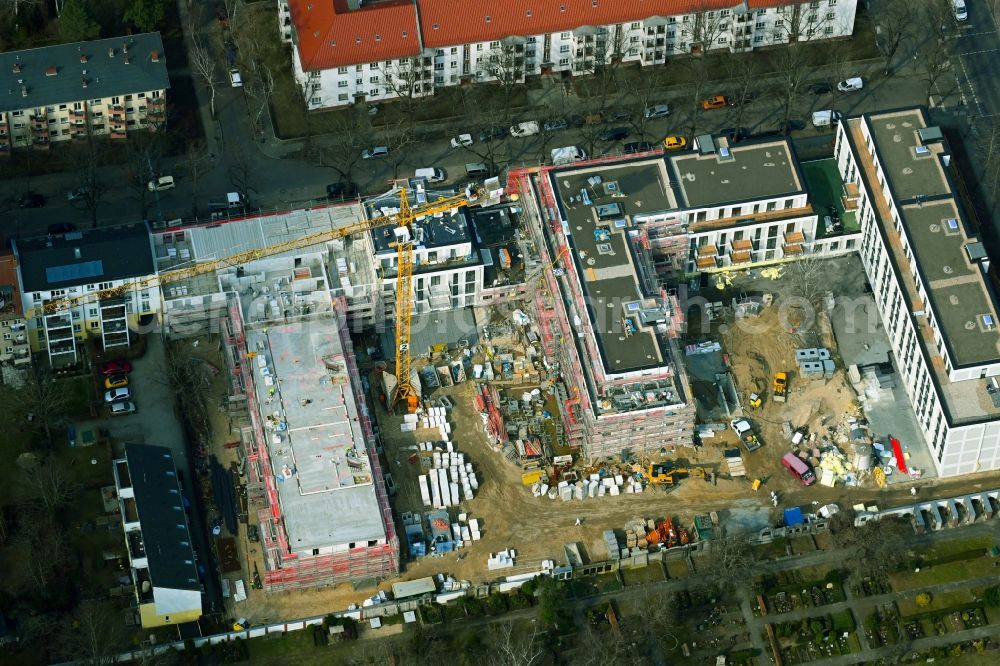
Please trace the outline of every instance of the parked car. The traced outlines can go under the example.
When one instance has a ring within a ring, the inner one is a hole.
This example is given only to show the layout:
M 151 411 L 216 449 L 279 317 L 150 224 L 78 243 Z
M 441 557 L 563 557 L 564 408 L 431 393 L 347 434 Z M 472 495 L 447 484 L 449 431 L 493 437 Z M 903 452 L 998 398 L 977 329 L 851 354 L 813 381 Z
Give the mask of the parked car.
M 968 16 L 966 4 L 965 0 L 953 0 L 954 17 L 956 21 L 963 22 L 967 20 Z
M 14 203 L 20 208 L 36 208 L 44 206 L 45 202 L 45 197 L 39 193 L 31 192 L 26 192 L 14 199 Z
M 357 197 L 359 190 L 357 184 L 352 182 L 339 182 L 326 185 L 327 200 L 338 200 L 351 199 Z
M 107 389 L 111 389 L 120 388 L 128 386 L 129 381 L 127 376 L 123 374 L 116 374 L 114 375 L 106 376 L 104 380 L 104 387 Z
M 100 369 L 100 375 L 107 376 L 119 374 L 128 374 L 133 370 L 130 362 L 122 360 L 113 360 L 103 363 Z
M 837 87 L 840 92 L 847 92 L 856 91 L 863 88 L 863 79 L 860 77 L 852 77 L 838 83 Z
M 624 146 L 624 153 L 631 154 L 650 151 L 654 149 L 654 145 L 648 142 L 643 141 L 641 142 L 636 142 L 626 143 Z
M 599 140 L 610 142 L 624 140 L 630 133 L 630 129 L 623 127 L 616 127 L 603 130 L 598 136 Z
M 702 106 L 704 110 L 709 110 L 723 108 L 727 106 L 727 100 L 725 96 L 721 95 L 715 95 L 702 101 Z
M 752 92 L 744 92 L 743 94 L 728 98 L 727 102 L 730 107 L 733 107 L 750 104 L 757 98 L 756 94 Z
M 586 119 L 582 116 L 577 114 L 573 114 L 566 117 L 566 121 L 570 127 L 577 128 L 582 127 L 586 124 Z
M 543 127 L 544 131 L 548 132 L 559 131 L 567 129 L 569 125 L 566 119 L 555 119 L 544 123 Z
M 631 120 L 631 113 L 622 109 L 613 109 L 606 111 L 605 117 L 608 122 L 619 122 Z
M 451 147 L 455 148 L 469 146 L 473 144 L 473 139 L 471 134 L 465 133 L 452 138 L 450 142 Z
M 243 85 L 240 73 L 237 68 L 231 68 L 229 72 L 232 87 L 237 88 Z
M 361 155 L 362 159 L 368 159 L 379 158 L 387 156 L 390 152 L 388 146 L 377 146 L 364 150 Z
M 166 176 L 161 176 L 148 182 L 147 187 L 149 191 L 164 191 L 172 189 L 175 187 L 175 182 L 173 176 L 168 175 Z
M 67 193 L 67 201 L 75 201 L 83 199 L 87 197 L 91 191 L 89 187 L 81 187 Z
M 822 95 L 829 94 L 833 92 L 833 87 L 830 83 L 826 82 L 818 82 L 810 85 L 809 90 L 811 94 L 816 95 Z
M 673 135 L 671 136 L 667 136 L 663 141 L 664 150 L 682 150 L 686 148 L 688 144 L 686 137 Z
M 731 143 L 736 143 L 749 138 L 750 134 L 748 129 L 744 127 L 731 127 L 719 130 L 718 135 L 723 136 Z
M 482 142 L 488 142 L 497 139 L 505 138 L 508 134 L 507 128 L 495 126 L 484 129 L 480 132 L 479 139 Z
M 539 123 L 535 121 L 529 121 L 515 124 L 509 128 L 510 135 L 514 137 L 523 137 L 530 136 L 540 133 L 540 128 Z
M 111 416 L 126 415 L 131 414 L 136 412 L 136 407 L 134 403 L 130 401 L 120 401 L 111 403 L 110 410 Z
M 415 170 L 415 178 L 424 178 L 430 183 L 438 183 L 447 180 L 447 173 L 442 169 L 435 167 L 427 167 L 425 168 L 419 168 Z
M 55 223 L 48 225 L 48 234 L 55 235 L 70 233 L 77 230 L 76 224 L 65 222 L 61 223 Z
M 104 397 L 106 403 L 111 403 L 131 400 L 132 396 L 130 389 L 127 387 L 109 389 L 105 394 Z
M 647 119 L 655 119 L 669 116 L 672 112 L 668 104 L 659 104 L 646 108 L 644 111 L 644 117 Z
M 783 134 L 787 135 L 794 131 L 802 130 L 806 128 L 806 124 L 803 120 L 794 118 L 787 121 L 783 121 L 778 124 L 778 130 Z

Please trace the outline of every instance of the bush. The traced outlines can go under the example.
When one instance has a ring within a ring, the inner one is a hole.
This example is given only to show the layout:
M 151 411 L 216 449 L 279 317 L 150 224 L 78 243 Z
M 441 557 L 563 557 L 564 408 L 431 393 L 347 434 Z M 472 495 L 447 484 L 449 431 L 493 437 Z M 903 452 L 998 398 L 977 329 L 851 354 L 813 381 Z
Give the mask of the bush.
M 1000 606 L 1000 586 L 993 586 L 985 590 L 983 597 L 984 602 L 991 607 L 996 607 Z
M 931 594 L 926 592 L 918 594 L 915 598 L 915 602 L 917 606 L 921 608 L 925 608 L 930 605 L 932 598 Z

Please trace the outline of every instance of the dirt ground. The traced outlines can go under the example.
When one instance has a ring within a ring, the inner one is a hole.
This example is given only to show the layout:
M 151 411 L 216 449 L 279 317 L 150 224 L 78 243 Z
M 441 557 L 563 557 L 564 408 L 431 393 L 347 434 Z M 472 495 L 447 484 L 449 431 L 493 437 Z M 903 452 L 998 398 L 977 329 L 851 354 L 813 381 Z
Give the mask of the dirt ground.
M 763 446 L 759 451 L 743 455 L 749 477 L 767 479 L 771 490 L 790 492 L 800 488 L 798 481 L 785 471 L 780 464 L 780 457 L 789 450 L 790 442 L 783 432 L 782 424 L 788 422 L 792 428 L 806 427 L 809 433 L 821 433 L 848 417 L 860 415 L 853 391 L 847 381 L 845 369 L 839 366 L 831 379 L 808 379 L 798 376 L 795 349 L 814 346 L 820 342 L 832 348 L 832 339 L 820 340 L 815 328 L 805 333 L 782 326 L 783 312 L 778 298 L 775 303 L 763 310 L 760 316 L 748 322 L 750 332 L 739 325 L 723 324 L 720 328 L 724 352 L 728 353 L 731 370 L 744 405 L 753 390 L 764 396 L 762 408 L 746 413 L 756 427 Z M 774 372 L 788 373 L 788 395 L 785 403 L 775 403 L 771 389 Z

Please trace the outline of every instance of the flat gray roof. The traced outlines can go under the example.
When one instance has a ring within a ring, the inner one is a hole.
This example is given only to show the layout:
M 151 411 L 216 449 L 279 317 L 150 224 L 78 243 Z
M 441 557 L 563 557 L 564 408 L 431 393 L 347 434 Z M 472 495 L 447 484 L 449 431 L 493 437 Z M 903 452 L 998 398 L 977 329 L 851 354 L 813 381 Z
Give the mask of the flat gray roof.
M 888 177 L 898 200 L 904 201 L 918 197 L 930 197 L 951 194 L 951 190 L 938 155 L 943 151 L 943 144 L 934 141 L 923 148 L 918 132 L 926 126 L 922 112 L 918 109 L 908 109 L 888 113 L 868 115 L 868 124 L 874 135 L 882 169 Z
M 588 300 L 587 309 L 603 358 L 604 368 L 611 373 L 622 373 L 649 367 L 659 367 L 667 363 L 652 327 L 642 325 L 636 317 L 637 330 L 627 335 L 624 320 L 628 303 L 634 303 L 643 298 L 633 257 L 626 234 L 636 229 L 631 217 L 643 213 L 648 214 L 677 208 L 673 193 L 667 186 L 668 179 L 664 159 L 653 158 L 610 166 L 604 165 L 576 169 L 570 168 L 551 171 L 550 177 L 564 217 L 568 222 L 573 257 L 583 290 Z M 620 213 L 599 217 L 599 207 L 615 204 L 621 208 Z M 609 238 L 600 242 L 595 236 L 597 228 L 607 231 Z M 590 184 L 587 179 L 600 175 L 601 183 Z M 581 190 L 585 190 L 591 204 L 585 203 Z M 612 183 L 616 184 L 612 190 L 605 187 Z M 618 192 L 619 196 L 612 196 L 611 191 Z
M 931 202 L 913 203 L 901 207 L 905 232 L 916 258 L 916 263 L 936 320 L 946 342 L 950 355 L 957 367 L 1000 361 L 1000 322 L 997 318 L 997 309 L 981 270 L 969 260 L 965 247 L 970 241 L 962 218 L 954 199 L 948 198 Z
M 0 53 L 0 112 L 39 107 L 170 88 L 163 43 L 158 32 L 147 33 Z M 157 62 L 152 60 L 155 51 Z
M 792 153 L 785 139 L 762 143 L 750 143 L 727 147 L 732 158 L 721 157 L 720 151 L 705 155 L 695 152 L 672 155 L 667 158 L 674 184 L 678 192 L 682 208 L 700 208 L 736 202 L 769 198 L 801 192 L 804 188 Z
M 267 443 L 290 547 L 295 551 L 304 551 L 352 542 L 366 544 L 370 540 L 384 539 L 386 534 L 373 482 L 368 446 L 358 421 L 358 412 L 348 374 L 336 319 L 324 318 L 247 331 L 249 350 L 257 352 L 254 362 L 254 383 L 264 420 L 280 425 L 267 434 L 273 438 Z M 272 377 L 272 386 L 267 385 L 266 376 Z

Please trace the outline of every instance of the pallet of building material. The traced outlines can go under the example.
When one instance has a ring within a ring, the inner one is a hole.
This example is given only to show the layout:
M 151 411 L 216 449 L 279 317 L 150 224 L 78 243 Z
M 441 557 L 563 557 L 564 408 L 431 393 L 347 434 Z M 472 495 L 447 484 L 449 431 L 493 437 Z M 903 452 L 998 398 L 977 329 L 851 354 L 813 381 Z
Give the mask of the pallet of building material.
M 454 506 L 458 506 L 461 501 L 459 493 L 459 488 L 458 483 L 450 483 L 450 495 L 453 505 Z
M 425 475 L 418 476 L 418 481 L 420 488 L 420 493 L 423 504 L 427 507 L 431 507 L 431 496 L 429 491 L 428 480 Z

